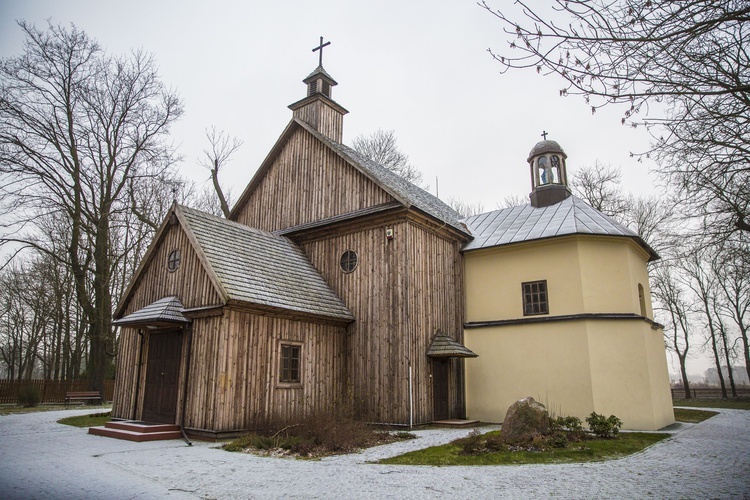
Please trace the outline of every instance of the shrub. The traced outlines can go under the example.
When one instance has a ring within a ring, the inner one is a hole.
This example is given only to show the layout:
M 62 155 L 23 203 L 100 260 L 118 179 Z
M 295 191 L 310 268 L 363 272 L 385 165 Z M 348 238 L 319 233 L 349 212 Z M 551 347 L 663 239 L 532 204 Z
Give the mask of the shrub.
M 41 396 L 37 388 L 30 386 L 25 386 L 19 389 L 17 400 L 17 403 L 25 407 L 34 407 L 38 405 L 41 400 Z
M 550 418 L 550 428 L 553 434 L 563 434 L 567 442 L 574 442 L 583 440 L 587 436 L 583 428 L 581 419 L 574 416 L 567 416 L 565 417 Z
M 547 444 L 554 448 L 566 448 L 569 441 L 568 437 L 565 432 L 556 432 L 552 434 L 547 438 Z
M 609 417 L 605 417 L 594 412 L 592 412 L 590 416 L 586 418 L 586 420 L 592 433 L 601 438 L 609 438 L 616 437 L 619 433 L 619 429 L 622 425 L 622 421 L 614 415 L 610 415 Z
M 461 449 L 460 453 L 463 454 L 470 455 L 479 453 L 484 447 L 482 435 L 478 429 L 472 429 L 466 437 L 454 441 L 454 444 L 458 445 Z
M 394 437 L 401 440 L 407 440 L 416 439 L 417 435 L 411 432 L 405 431 L 399 431 L 395 433 L 394 432 Z
M 492 434 L 485 437 L 485 447 L 488 451 L 493 452 L 503 451 L 507 449 L 507 447 L 501 434 Z

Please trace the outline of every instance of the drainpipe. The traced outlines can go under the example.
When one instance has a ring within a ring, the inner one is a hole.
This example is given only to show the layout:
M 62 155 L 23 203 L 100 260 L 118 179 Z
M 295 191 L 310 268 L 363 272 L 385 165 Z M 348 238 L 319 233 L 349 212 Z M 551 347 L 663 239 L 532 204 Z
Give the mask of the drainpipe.
M 188 342 L 186 359 L 185 370 L 185 375 L 183 393 L 182 408 L 180 422 L 180 430 L 182 435 L 188 446 L 192 446 L 191 442 L 187 436 L 184 427 L 186 404 L 188 393 L 188 389 L 189 369 L 191 356 L 192 340 L 192 325 L 188 325 L 184 330 L 187 336 L 187 342 Z
M 142 329 L 138 329 L 137 332 L 140 338 L 139 351 L 136 380 L 135 396 L 132 415 L 132 420 L 136 420 L 137 414 L 137 407 L 140 387 L 141 383 L 140 378 L 141 373 L 142 357 L 143 345 L 145 341 Z
M 409 367 L 409 423 L 409 427 L 410 431 L 413 430 L 413 397 L 412 374 L 412 367 L 410 362 Z

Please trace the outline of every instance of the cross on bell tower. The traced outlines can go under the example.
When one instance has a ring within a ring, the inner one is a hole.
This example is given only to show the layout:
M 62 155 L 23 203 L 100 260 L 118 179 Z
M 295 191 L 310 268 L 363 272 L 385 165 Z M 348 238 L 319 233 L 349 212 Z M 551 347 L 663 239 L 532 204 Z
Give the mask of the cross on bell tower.
M 322 66 L 323 48 L 330 45 L 331 43 L 330 41 L 323 43 L 324 38 L 325 37 L 321 36 L 319 46 L 316 47 L 312 49 L 312 52 L 319 51 L 319 67 L 323 67 Z
M 312 52 L 319 52 L 319 64 L 316 69 L 303 80 L 307 87 L 307 96 L 289 106 L 293 113 L 294 118 L 301 120 L 329 138 L 337 142 L 342 142 L 343 116 L 349 112 L 332 99 L 332 88 L 338 84 L 325 70 L 322 65 L 323 49 L 332 44 L 321 36 L 318 46 L 313 48 Z

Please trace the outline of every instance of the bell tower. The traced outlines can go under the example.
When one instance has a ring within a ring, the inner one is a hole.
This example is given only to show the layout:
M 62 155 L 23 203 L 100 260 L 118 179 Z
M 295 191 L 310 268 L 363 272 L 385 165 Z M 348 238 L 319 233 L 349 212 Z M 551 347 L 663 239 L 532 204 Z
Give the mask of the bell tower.
M 322 67 L 322 56 L 323 48 L 330 45 L 330 41 L 323 44 L 323 37 L 320 37 L 320 44 L 312 52 L 319 51 L 319 66 L 303 80 L 307 87 L 307 96 L 289 106 L 293 112 L 293 116 L 305 122 L 330 139 L 340 143 L 343 136 L 343 116 L 349 112 L 331 99 L 332 88 L 338 84 Z
M 566 167 L 566 154 L 557 142 L 550 140 L 546 140 L 546 132 L 542 134 L 545 139 L 536 144 L 532 149 L 527 159 L 530 167 L 532 190 L 530 194 L 531 205 L 537 208 L 553 205 L 562 201 L 572 194 L 568 186 Z

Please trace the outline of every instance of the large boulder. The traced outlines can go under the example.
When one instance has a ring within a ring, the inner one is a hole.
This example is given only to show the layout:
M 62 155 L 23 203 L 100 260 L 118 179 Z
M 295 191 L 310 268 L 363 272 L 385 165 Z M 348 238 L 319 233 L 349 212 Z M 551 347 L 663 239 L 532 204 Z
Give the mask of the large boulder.
M 546 435 L 549 433 L 549 417 L 548 412 L 544 405 L 536 401 L 531 397 L 527 397 L 512 404 L 507 411 L 502 427 L 501 435 L 506 443 L 513 444 L 527 443 L 532 441 L 535 436 Z

